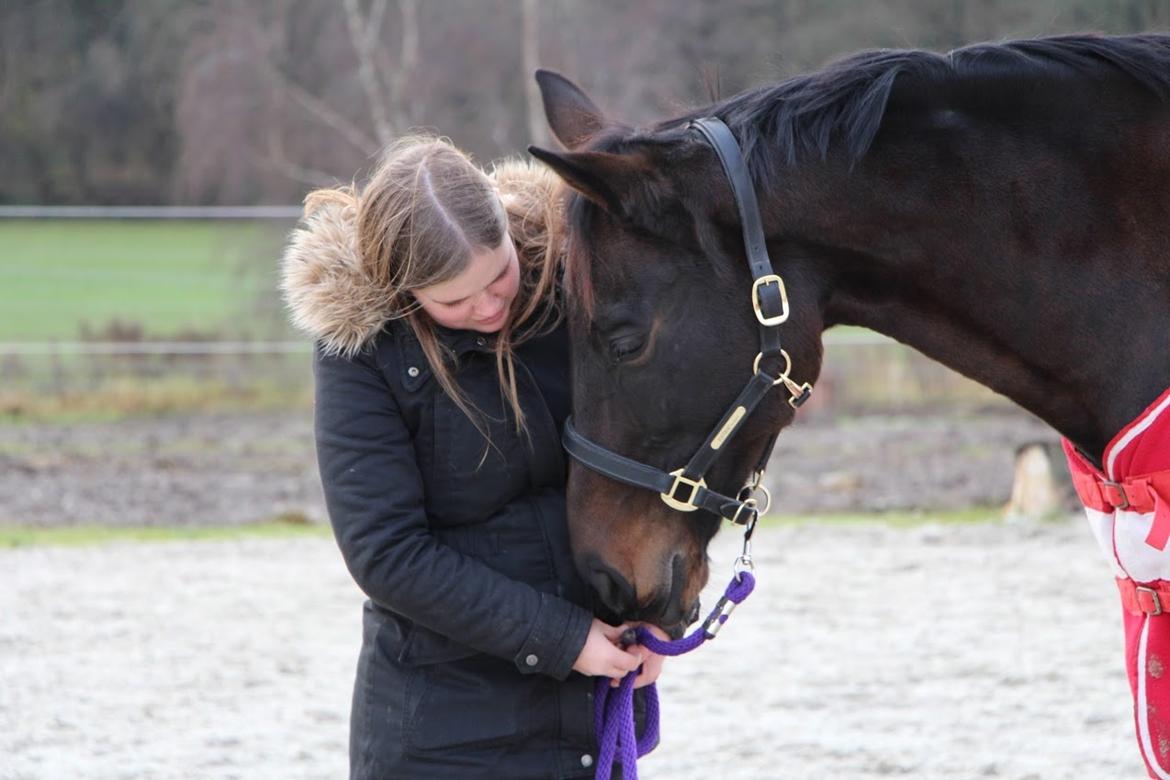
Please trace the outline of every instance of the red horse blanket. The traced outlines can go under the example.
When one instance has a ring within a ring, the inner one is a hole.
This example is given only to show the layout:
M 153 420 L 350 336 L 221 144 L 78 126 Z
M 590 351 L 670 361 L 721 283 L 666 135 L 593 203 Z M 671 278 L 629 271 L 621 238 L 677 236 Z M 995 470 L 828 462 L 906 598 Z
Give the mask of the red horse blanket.
M 1127 671 L 1134 698 L 1134 715 L 1139 746 L 1151 778 L 1170 780 L 1170 548 L 1170 389 L 1108 443 L 1103 454 L 1103 472 L 1083 458 L 1066 439 L 1063 445 L 1077 493 L 1085 508 L 1092 531 L 1110 564 L 1119 586 L 1124 619 Z

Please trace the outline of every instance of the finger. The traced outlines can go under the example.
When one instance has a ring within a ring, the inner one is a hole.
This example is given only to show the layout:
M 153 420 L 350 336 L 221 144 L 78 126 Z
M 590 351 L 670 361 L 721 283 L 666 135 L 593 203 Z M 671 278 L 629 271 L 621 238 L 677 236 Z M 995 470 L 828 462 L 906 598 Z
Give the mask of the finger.
M 613 626 L 602 622 L 602 633 L 610 640 L 615 642 L 620 639 L 624 632 L 630 628 L 629 623 L 623 623 L 617 626 Z
M 637 670 L 642 664 L 642 659 L 638 654 L 629 652 L 622 652 L 621 657 L 614 661 L 615 665 L 619 668 L 623 670 L 623 674 Z
M 635 688 L 639 688 L 654 683 L 660 675 L 663 667 L 663 659 L 660 657 L 655 657 L 644 663 L 640 672 L 635 681 Z
M 623 653 L 621 657 L 613 659 L 610 673 L 607 675 L 613 679 L 615 684 L 618 683 L 632 672 L 637 671 L 641 666 L 641 662 L 635 659 L 631 660 L 631 654 Z
M 631 649 L 624 649 L 615 645 L 606 649 L 606 654 L 603 661 L 621 670 L 623 674 L 636 668 L 642 661 L 641 655 L 635 652 Z

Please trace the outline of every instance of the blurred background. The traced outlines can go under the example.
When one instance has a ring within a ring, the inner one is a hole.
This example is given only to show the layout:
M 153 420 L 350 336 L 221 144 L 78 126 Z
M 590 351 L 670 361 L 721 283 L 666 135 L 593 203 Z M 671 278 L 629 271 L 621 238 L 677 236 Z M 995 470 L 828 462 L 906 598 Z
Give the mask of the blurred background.
M 1158 0 L 931 1 L 921 0 L 639 0 L 202 0 L 6 0 L 0 4 L 0 523 L 7 525 L 162 525 L 324 520 L 312 457 L 309 345 L 289 329 L 276 288 L 277 259 L 309 188 L 360 179 L 384 144 L 414 127 L 446 133 L 484 164 L 549 140 L 532 73 L 540 65 L 573 77 L 608 113 L 632 123 L 650 121 L 874 47 L 924 47 L 943 51 L 977 41 L 1076 31 L 1126 32 L 1170 27 L 1170 5 Z M 997 397 L 903 347 L 861 330 L 829 333 L 826 369 L 813 403 L 778 454 L 788 478 L 784 512 L 998 506 L 1008 498 L 1014 449 L 1045 430 Z

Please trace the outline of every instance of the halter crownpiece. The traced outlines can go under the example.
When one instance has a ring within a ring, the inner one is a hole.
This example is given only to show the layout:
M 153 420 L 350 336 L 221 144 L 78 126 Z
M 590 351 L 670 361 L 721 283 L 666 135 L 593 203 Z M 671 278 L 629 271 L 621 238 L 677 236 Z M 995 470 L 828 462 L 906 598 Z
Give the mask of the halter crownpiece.
M 699 133 L 714 150 L 728 179 L 740 218 L 746 255 L 753 280 L 750 297 L 753 313 L 759 325 L 760 349 L 753 363 L 752 377 L 687 465 L 669 472 L 632 460 L 587 439 L 576 430 L 570 417 L 564 424 L 563 445 L 568 454 L 593 471 L 625 484 L 655 490 L 669 507 L 686 513 L 702 508 L 738 525 L 753 525 L 760 512 L 754 493 L 763 492 L 771 500 L 761 483 L 764 470 L 777 438 L 772 434 L 749 483 L 734 498 L 709 490 L 703 477 L 719 456 L 725 443 L 738 432 L 747 418 L 774 386 L 783 385 L 789 396 L 788 403 L 795 409 L 808 400 L 813 389 L 809 383 L 798 383 L 790 377 L 793 362 L 781 345 L 779 328 L 788 318 L 790 309 L 784 281 L 773 269 L 767 250 L 756 195 L 742 153 L 730 129 L 719 118 L 707 117 L 692 121 L 687 127 Z M 759 369 L 764 358 L 781 357 L 785 369 L 776 377 Z

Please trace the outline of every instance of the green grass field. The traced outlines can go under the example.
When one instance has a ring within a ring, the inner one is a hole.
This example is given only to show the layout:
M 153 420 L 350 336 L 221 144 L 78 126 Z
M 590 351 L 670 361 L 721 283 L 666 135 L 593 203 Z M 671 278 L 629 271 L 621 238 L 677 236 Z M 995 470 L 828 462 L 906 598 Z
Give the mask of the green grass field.
M 146 338 L 166 338 L 184 334 L 213 334 L 227 338 L 245 335 L 267 338 L 288 335 L 275 288 L 278 256 L 292 222 L 227 220 L 0 220 L 0 342 L 78 338 L 84 323 L 93 332 L 103 332 L 113 320 L 140 326 Z
M 303 403 L 308 385 L 308 341 L 292 331 L 277 289 L 279 257 L 294 220 L 0 219 L 0 342 L 143 340 L 304 340 L 305 354 L 264 356 L 59 355 L 43 350 L 7 358 L 0 354 L 0 419 L 49 419 L 207 409 L 223 405 L 254 407 Z M 946 372 L 904 348 L 836 346 L 832 341 L 864 333 L 856 328 L 829 332 L 824 388 L 841 408 L 864 408 L 969 398 L 985 404 L 991 393 Z

